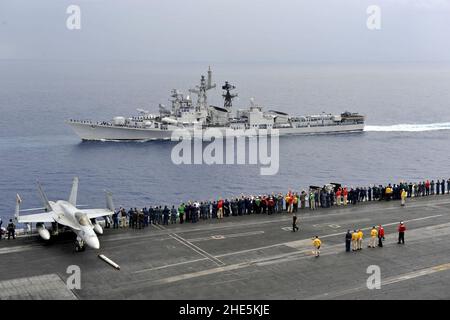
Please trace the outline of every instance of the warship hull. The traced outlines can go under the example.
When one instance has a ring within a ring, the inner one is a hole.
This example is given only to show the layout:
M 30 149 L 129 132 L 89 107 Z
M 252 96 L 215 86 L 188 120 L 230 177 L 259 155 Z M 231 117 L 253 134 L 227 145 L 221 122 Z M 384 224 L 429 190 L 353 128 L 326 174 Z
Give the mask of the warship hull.
M 137 128 L 116 126 L 69 121 L 68 124 L 83 141 L 137 141 L 160 140 L 172 140 L 172 135 L 177 127 L 167 129 L 145 128 Z M 278 131 L 279 136 L 288 135 L 301 135 L 324 134 L 355 133 L 364 131 L 364 124 L 353 124 L 343 125 L 339 125 L 314 126 L 297 128 L 279 128 Z M 234 130 L 229 127 L 210 127 L 220 131 L 224 137 L 233 136 L 238 136 L 242 135 L 242 130 Z M 263 132 L 266 134 L 268 130 L 255 129 L 256 136 Z M 194 129 L 190 127 L 187 131 L 194 137 Z

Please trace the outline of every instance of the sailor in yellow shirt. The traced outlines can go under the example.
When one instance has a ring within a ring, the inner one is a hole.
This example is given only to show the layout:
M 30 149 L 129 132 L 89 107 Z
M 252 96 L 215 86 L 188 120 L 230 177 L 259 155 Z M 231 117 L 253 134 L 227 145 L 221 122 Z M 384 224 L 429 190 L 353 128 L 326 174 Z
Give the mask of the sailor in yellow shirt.
M 370 233 L 371 236 L 369 244 L 369 248 L 375 248 L 378 235 L 378 232 L 374 225 Z
M 356 230 L 354 230 L 352 234 L 352 251 L 356 251 L 358 246 L 358 234 Z
M 363 233 L 361 229 L 359 229 L 358 232 L 358 244 L 357 248 L 358 250 L 362 250 L 363 237 Z
M 320 253 L 321 241 L 318 236 L 314 236 L 316 237 L 313 240 L 313 245 L 314 249 L 313 252 L 315 256 L 315 257 L 319 257 Z
M 401 206 L 405 206 L 407 195 L 407 191 L 406 193 L 405 189 L 402 189 L 401 196 Z

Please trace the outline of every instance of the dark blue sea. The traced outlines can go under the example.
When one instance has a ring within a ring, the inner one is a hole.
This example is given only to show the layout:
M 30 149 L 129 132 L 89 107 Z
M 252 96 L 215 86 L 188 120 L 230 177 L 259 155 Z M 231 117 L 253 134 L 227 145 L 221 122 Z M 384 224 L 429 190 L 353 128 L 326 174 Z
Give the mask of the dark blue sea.
M 367 115 L 367 131 L 360 134 L 280 137 L 280 169 L 276 176 L 261 176 L 259 165 L 174 165 L 170 159 L 173 142 L 82 142 L 63 121 L 70 118 L 80 119 L 109 120 L 118 115 L 128 116 L 136 113 L 136 107 L 157 111 L 159 103 L 169 105 L 168 96 L 171 88 L 179 88 L 185 91 L 198 83 L 200 75 L 206 73 L 209 64 L 154 64 L 146 62 L 59 62 L 2 60 L 0 65 L 0 216 L 4 219 L 13 215 L 16 192 L 21 195 L 24 208 L 41 206 L 35 184 L 39 179 L 51 200 L 67 199 L 73 175 L 80 177 L 79 203 L 104 208 L 104 189 L 112 190 L 116 206 L 139 206 L 159 204 L 175 204 L 181 201 L 214 199 L 234 195 L 299 190 L 309 186 L 337 182 L 352 186 L 402 181 L 450 178 L 450 65 L 406 64 L 339 65 L 331 64 L 211 64 L 214 80 L 220 87 L 226 80 L 236 85 L 239 97 L 234 106 L 247 107 L 251 97 L 268 109 L 275 109 L 293 114 L 339 113 L 347 110 Z M 221 105 L 221 89 L 214 89 L 210 94 L 210 103 Z

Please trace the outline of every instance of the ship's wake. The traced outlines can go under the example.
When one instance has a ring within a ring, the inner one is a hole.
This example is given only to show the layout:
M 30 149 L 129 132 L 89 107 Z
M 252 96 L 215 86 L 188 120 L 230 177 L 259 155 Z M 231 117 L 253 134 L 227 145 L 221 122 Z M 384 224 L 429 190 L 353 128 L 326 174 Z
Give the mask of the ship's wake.
M 417 124 L 401 124 L 382 126 L 369 125 L 365 126 L 364 131 L 369 132 L 420 132 L 431 131 L 446 130 L 450 130 L 450 122 L 445 122 L 443 123 Z

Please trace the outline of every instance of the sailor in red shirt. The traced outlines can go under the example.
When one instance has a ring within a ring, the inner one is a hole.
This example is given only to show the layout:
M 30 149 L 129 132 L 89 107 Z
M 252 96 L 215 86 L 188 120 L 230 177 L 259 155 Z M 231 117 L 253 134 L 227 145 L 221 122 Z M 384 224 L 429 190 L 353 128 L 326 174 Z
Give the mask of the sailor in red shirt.
M 347 205 L 348 193 L 348 189 L 345 187 L 343 190 L 343 197 L 344 205 Z
M 336 192 L 336 201 L 338 206 L 342 205 L 341 204 L 341 197 L 342 191 L 341 193 L 341 188 L 339 188 Z
M 218 211 L 217 218 L 219 219 L 223 219 L 223 200 L 220 198 L 217 204 Z
M 406 228 L 403 222 L 400 222 L 400 224 L 398 228 L 399 237 L 398 240 L 398 244 L 405 244 L 404 236 L 406 229 Z
M 378 231 L 378 241 L 379 239 L 378 245 L 379 247 L 383 247 L 383 242 L 385 234 L 384 228 L 380 225 L 379 224 Z

